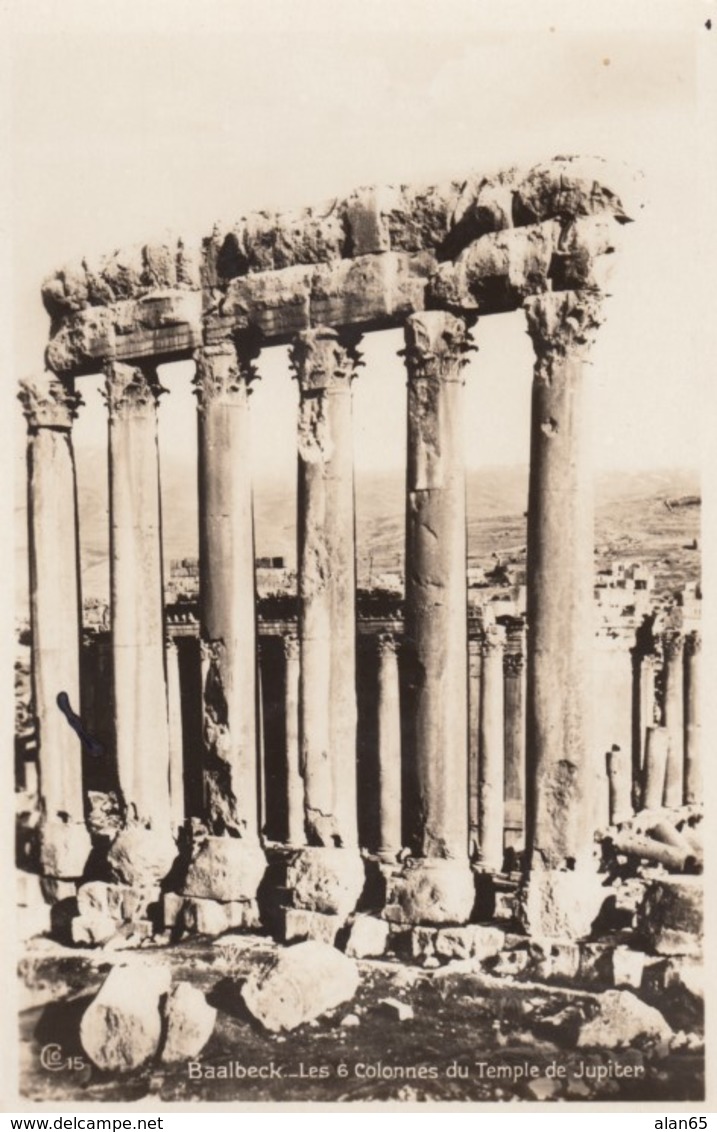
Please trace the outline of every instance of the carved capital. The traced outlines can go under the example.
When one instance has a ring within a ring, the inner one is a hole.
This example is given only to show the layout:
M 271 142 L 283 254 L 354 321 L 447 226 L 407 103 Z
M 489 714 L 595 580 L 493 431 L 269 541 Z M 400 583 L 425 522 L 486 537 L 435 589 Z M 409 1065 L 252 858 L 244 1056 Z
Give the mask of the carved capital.
M 692 657 L 700 654 L 702 650 L 702 637 L 699 630 L 695 630 L 686 635 L 684 642 L 685 656 Z
M 406 321 L 404 330 L 406 346 L 400 353 L 405 359 L 409 381 L 429 380 L 434 381 L 462 381 L 462 371 L 468 360 L 468 354 L 478 348 L 472 342 L 467 324 L 464 319 L 445 311 L 425 311 L 411 315 Z
M 33 433 L 42 428 L 69 430 L 77 416 L 79 407 L 83 404 L 81 397 L 74 389 L 73 384 L 61 381 L 49 372 L 38 377 L 27 379 L 21 382 L 18 397 L 22 404 L 29 431 Z
M 671 630 L 664 633 L 662 639 L 663 654 L 666 661 L 674 661 L 681 655 L 685 644 L 685 639 L 682 633 L 677 630 Z
M 484 630 L 481 648 L 483 657 L 492 656 L 503 652 L 505 645 L 505 634 L 503 629 L 497 625 L 488 625 Z
M 581 290 L 543 293 L 529 298 L 523 303 L 526 314 L 528 330 L 536 354 L 536 377 L 549 376 L 551 367 L 555 360 L 571 357 L 584 359 L 592 346 L 597 332 L 604 319 L 602 308 L 603 295 L 598 291 Z
M 302 396 L 315 391 L 342 388 L 349 388 L 357 367 L 362 364 L 358 350 L 358 336 L 339 332 L 327 327 L 322 326 L 301 332 L 294 339 L 289 356 L 291 365 L 299 382 Z
M 520 676 L 524 668 L 525 662 L 525 656 L 520 652 L 506 651 L 503 658 L 504 671 L 505 675 L 515 677 Z
M 150 365 L 131 365 L 115 361 L 108 361 L 103 369 L 106 377 L 104 395 L 108 407 L 110 418 L 121 418 L 145 416 L 154 413 L 160 396 L 166 391 L 159 382 L 155 367 Z
M 377 634 L 376 639 L 376 645 L 379 657 L 390 656 L 394 656 L 397 654 L 399 645 L 397 637 L 395 633 L 390 631 Z
M 255 339 L 241 338 L 233 342 L 227 341 L 215 345 L 200 347 L 194 354 L 196 370 L 193 382 L 198 400 L 200 411 L 216 400 L 231 399 L 233 394 L 245 394 L 249 392 L 251 383 L 258 379 L 258 371 L 254 363 L 260 352 L 260 345 Z
M 283 637 L 282 641 L 284 656 L 286 661 L 298 661 L 300 654 L 300 644 L 297 634 L 289 633 Z

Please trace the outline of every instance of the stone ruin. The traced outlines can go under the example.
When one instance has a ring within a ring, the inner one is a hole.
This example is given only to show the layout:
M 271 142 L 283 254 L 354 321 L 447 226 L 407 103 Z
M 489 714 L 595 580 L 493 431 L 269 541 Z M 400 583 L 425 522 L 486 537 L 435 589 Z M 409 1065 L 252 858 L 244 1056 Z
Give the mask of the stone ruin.
M 616 189 L 603 163 L 560 158 L 522 174 L 514 170 L 427 188 L 371 188 L 292 215 L 258 213 L 208 235 L 195 250 L 178 239 L 57 271 L 42 287 L 51 322 L 46 374 L 21 386 L 28 431 L 32 668 L 41 800 L 40 858 L 44 892 L 73 905 L 72 940 L 101 945 L 121 930 L 134 941 L 170 933 L 268 929 L 277 938 L 335 941 L 349 930 L 372 935 L 362 954 L 377 954 L 407 939 L 414 958 L 468 953 L 480 921 L 509 925 L 515 939 L 559 941 L 542 952 L 543 974 L 566 954 L 577 972 L 577 941 L 594 938 L 608 906 L 641 929 L 653 956 L 699 955 L 702 846 L 698 683 L 699 633 L 666 637 L 662 716 L 654 712 L 655 649 L 637 650 L 628 694 L 635 700 L 636 737 L 608 752 L 609 814 L 604 747 L 596 739 L 603 695 L 594 680 L 593 488 L 589 453 L 591 348 L 601 323 L 610 262 L 624 224 L 632 219 L 634 185 Z M 464 466 L 457 434 L 463 418 L 464 371 L 480 316 L 523 309 L 534 351 L 527 558 L 527 625 L 488 626 L 468 639 Z M 377 775 L 374 781 L 357 783 L 356 590 L 352 401 L 362 334 L 403 326 L 408 420 L 404 622 L 377 631 Z M 250 442 L 250 396 L 262 347 L 287 343 L 300 394 L 298 429 L 298 621 L 281 623 L 284 654 L 286 834 L 284 845 L 264 837 Z M 81 609 L 72 425 L 81 409 L 81 379 L 103 371 L 109 430 L 112 723 L 119 805 L 114 826 L 90 831 L 79 741 L 56 702 L 61 691 L 79 706 Z M 185 812 L 186 751 L 177 740 L 177 648 L 165 618 L 157 433 L 161 364 L 190 358 L 196 364 L 202 741 L 190 756 L 203 781 L 201 816 Z M 376 795 L 380 829 L 376 847 L 359 844 L 358 790 Z M 469 765 L 472 750 L 481 751 L 476 792 L 478 856 L 471 856 Z M 505 848 L 518 849 L 520 875 L 505 876 Z

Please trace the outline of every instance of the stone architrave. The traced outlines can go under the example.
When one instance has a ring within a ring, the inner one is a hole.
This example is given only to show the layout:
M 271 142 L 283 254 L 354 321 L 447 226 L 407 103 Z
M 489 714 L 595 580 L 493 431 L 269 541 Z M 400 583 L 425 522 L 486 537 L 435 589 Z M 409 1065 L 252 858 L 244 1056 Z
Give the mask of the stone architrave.
M 401 732 L 401 718 L 398 655 L 398 643 L 394 633 L 381 633 L 377 640 L 378 664 L 378 738 L 379 854 L 387 860 L 395 860 L 402 847 Z
M 355 518 L 351 387 L 358 361 L 355 341 L 344 340 L 332 329 L 321 327 L 300 333 L 291 349 L 291 361 L 300 385 L 298 440 L 299 637 L 301 666 L 299 713 L 302 775 L 305 783 L 306 829 L 309 845 L 357 847 L 355 632 Z
M 469 841 L 471 858 L 477 855 L 479 843 L 479 827 L 478 804 L 479 787 L 478 783 L 479 765 L 479 738 L 481 663 L 481 645 L 478 637 L 468 636 L 468 701 L 469 723 L 468 751 L 469 757 L 468 782 L 469 820 Z
M 684 658 L 684 635 L 678 630 L 669 630 L 663 636 L 663 722 L 667 732 L 668 747 L 663 800 L 663 805 L 674 809 L 682 805 L 684 792 Z
M 64 691 L 74 712 L 80 712 L 80 643 L 81 609 L 79 571 L 78 519 L 72 428 L 81 400 L 70 382 L 64 383 L 50 374 L 22 383 L 20 394 L 27 422 L 28 505 L 33 699 L 38 742 L 38 760 L 41 807 L 41 865 L 45 876 L 70 879 L 81 877 L 92 846 L 84 822 L 81 742 L 58 706 L 57 696 Z
M 684 754 L 684 803 L 690 805 L 703 803 L 703 787 L 701 753 L 701 703 L 700 676 L 702 643 L 699 631 L 693 631 L 685 637 L 684 660 Z
M 504 671 L 505 753 L 504 820 L 504 848 L 516 851 L 523 851 L 525 835 L 525 634 L 522 622 L 514 622 L 506 626 L 506 644 L 503 661 Z
M 110 569 L 114 720 L 118 777 L 125 814 L 126 836 L 121 832 L 110 850 L 110 862 L 124 870 L 149 870 L 155 877 L 168 871 L 176 852 L 171 832 L 171 810 L 169 784 L 170 751 L 165 666 L 160 488 L 156 405 L 163 390 L 153 366 L 108 362 L 105 367 L 109 430 Z
M 284 637 L 283 644 L 285 668 L 284 704 L 285 708 L 287 819 L 287 844 L 293 847 L 305 845 L 304 818 L 304 783 L 300 772 L 299 715 L 300 655 L 298 637 L 292 633 Z
M 491 625 L 485 628 L 482 646 L 482 665 L 480 717 L 479 792 L 479 830 L 480 862 L 484 869 L 493 872 L 501 872 L 503 867 L 504 833 L 505 727 L 504 694 L 504 655 L 505 631 L 502 627 Z
M 409 316 L 405 326 L 405 357 L 408 375 L 408 419 L 405 642 L 408 670 L 411 675 L 415 730 L 413 768 L 417 790 L 419 823 L 414 835 L 416 858 L 387 900 L 403 908 L 402 916 L 415 921 L 468 920 L 472 909 L 473 879 L 468 860 L 468 671 L 465 478 L 463 441 L 464 403 L 464 366 L 472 346 L 466 321 L 447 312 L 433 311 Z
M 585 290 L 541 294 L 525 301 L 528 329 L 536 354 L 533 386 L 527 556 L 527 842 L 528 928 L 543 934 L 581 934 L 589 929 L 590 901 L 582 900 L 571 917 L 570 909 L 579 879 L 563 878 L 575 869 L 592 873 L 596 801 L 605 781 L 593 737 L 594 569 L 593 475 L 591 466 L 589 352 L 602 318 L 600 293 Z M 557 908 L 564 896 L 565 908 Z

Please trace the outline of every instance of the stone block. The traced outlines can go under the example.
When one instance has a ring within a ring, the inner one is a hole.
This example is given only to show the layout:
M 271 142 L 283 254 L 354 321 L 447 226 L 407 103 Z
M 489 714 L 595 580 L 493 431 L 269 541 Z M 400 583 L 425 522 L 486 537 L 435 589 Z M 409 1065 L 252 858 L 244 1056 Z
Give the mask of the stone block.
M 243 985 L 241 994 L 248 1011 L 269 1031 L 292 1030 L 353 998 L 359 986 L 359 972 L 355 961 L 327 944 L 316 941 L 306 941 L 281 950 L 267 965 L 251 973 Z
M 473 872 L 467 863 L 436 859 L 421 859 L 408 863 L 401 876 L 388 881 L 387 903 L 384 915 L 393 922 L 411 924 L 464 924 L 470 919 L 475 901 L 475 885 Z
M 501 952 L 490 965 L 491 973 L 498 976 L 507 977 L 515 977 L 525 972 L 530 964 L 531 958 L 526 946 L 526 949 L 512 949 Z
M 355 909 L 364 887 L 365 875 L 363 862 L 357 850 L 322 847 L 308 847 L 298 852 L 287 868 L 287 887 L 291 890 L 294 907 L 342 917 L 344 920 Z
M 386 921 L 377 917 L 368 915 L 357 915 L 351 923 L 345 949 L 347 955 L 354 958 L 376 957 L 384 955 L 388 947 L 389 933 L 389 926 Z
M 203 993 L 186 982 L 181 982 L 174 986 L 164 1002 L 165 1038 L 161 1053 L 161 1061 L 165 1063 L 182 1062 L 198 1056 L 211 1037 L 215 1024 L 217 1012 L 214 1007 L 209 1006 Z
M 183 930 L 189 933 L 214 936 L 230 930 L 253 930 L 261 926 L 256 901 L 237 901 L 223 902 L 204 898 L 186 897 L 183 902 L 178 920 Z
M 76 879 L 83 875 L 92 846 L 90 837 L 84 823 L 72 822 L 48 821 L 41 824 L 40 839 L 40 860 L 43 874 L 49 877 L 68 879 Z
M 55 877 L 44 876 L 39 878 L 42 895 L 47 903 L 53 904 L 59 901 L 75 897 L 77 892 L 77 882 L 74 880 L 65 880 Z
M 254 899 L 266 869 L 266 857 L 259 844 L 231 837 L 208 837 L 194 844 L 191 863 L 181 890 L 184 895 L 227 902 Z
M 286 908 L 279 911 L 279 939 L 287 943 L 305 940 L 317 940 L 331 945 L 335 944 L 338 933 L 345 923 L 344 917 L 296 908 Z
M 71 933 L 72 941 L 78 945 L 96 946 L 104 944 L 116 934 L 118 926 L 116 921 L 110 916 L 101 912 L 91 912 L 74 917 L 71 922 Z
M 624 946 L 618 946 L 611 950 L 611 964 L 612 984 L 615 988 L 628 987 L 637 989 L 641 987 L 647 956 L 644 952 Z
M 703 878 L 699 876 L 671 876 L 655 880 L 647 886 L 644 899 L 637 912 L 637 930 L 651 950 L 662 955 L 683 955 L 698 958 L 702 955 L 703 909 Z
M 390 191 L 376 188 L 358 189 L 347 201 L 346 217 L 351 243 L 351 255 L 356 256 L 389 251 L 391 243 L 387 212 L 391 206 Z
M 531 974 L 538 979 L 548 981 L 571 981 L 577 976 L 580 964 L 580 948 L 573 940 L 549 940 L 531 940 L 528 944 L 529 963 Z
M 16 869 L 16 900 L 19 907 L 40 907 L 46 903 L 52 903 L 55 901 L 46 899 L 43 880 L 52 878 L 42 878 L 37 874 L 18 869 Z
M 533 870 L 524 886 L 519 892 L 516 904 L 516 917 L 521 927 L 532 937 L 565 940 L 577 940 L 588 936 L 610 891 L 604 884 L 604 877 L 586 868 L 572 871 L 548 870 Z
M 138 825 L 131 825 L 120 831 L 110 848 L 107 859 L 109 865 L 117 880 L 127 885 L 141 887 L 157 885 L 169 872 L 177 855 L 176 845 L 169 831 L 152 830 Z
M 445 958 L 467 959 L 472 958 L 482 961 L 496 956 L 504 947 L 505 935 L 500 929 L 485 925 L 468 924 L 462 927 L 438 929 L 435 938 L 435 950 L 438 955 Z
M 162 902 L 162 920 L 165 928 L 173 927 L 179 919 L 186 898 L 177 893 L 169 892 L 163 895 Z
M 612 1049 L 630 1047 L 640 1040 L 656 1044 L 666 1051 L 673 1032 L 661 1012 L 644 1002 L 629 990 L 610 990 L 601 995 L 595 1016 L 581 1025 L 577 1040 L 577 1048 L 589 1048 Z
M 410 952 L 413 959 L 419 961 L 424 960 L 428 957 L 435 956 L 435 946 L 437 929 L 425 927 L 415 927 L 410 934 Z
M 644 968 L 641 989 L 641 996 L 659 1008 L 673 1027 L 678 1030 L 701 1031 L 704 1026 L 704 969 L 702 963 L 683 957 L 673 957 L 668 959 L 658 959 Z
M 160 1000 L 170 990 L 170 971 L 164 967 L 134 964 L 130 966 L 115 966 L 84 1013 L 80 1025 L 80 1040 L 85 1053 L 99 1069 L 114 1072 L 128 1072 L 141 1066 L 157 1053 L 162 1035 L 162 1017 L 160 1011 Z

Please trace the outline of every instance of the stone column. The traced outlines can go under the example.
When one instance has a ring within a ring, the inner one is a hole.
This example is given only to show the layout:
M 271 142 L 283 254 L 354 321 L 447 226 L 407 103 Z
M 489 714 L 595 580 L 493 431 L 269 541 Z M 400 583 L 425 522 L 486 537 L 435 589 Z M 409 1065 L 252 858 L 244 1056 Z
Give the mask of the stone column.
M 56 703 L 58 694 L 65 692 L 74 711 L 79 713 L 81 600 L 79 578 L 78 520 L 72 424 L 81 401 L 71 386 L 48 375 L 22 383 L 20 395 L 28 426 L 27 457 L 32 678 L 41 806 L 41 867 L 47 877 L 71 879 L 81 877 L 92 845 L 84 823 L 81 742 Z
M 668 736 L 665 727 L 655 725 L 647 727 L 646 731 L 641 800 L 641 810 L 653 810 L 661 808 L 665 785 L 665 776 L 668 753 Z
M 655 692 L 656 658 L 655 653 L 643 653 L 638 644 L 633 651 L 633 679 L 634 683 L 633 706 L 632 788 L 633 805 L 637 808 L 641 800 L 643 773 L 643 764 L 647 729 L 655 724 L 656 701 Z
M 289 877 L 295 904 L 315 911 L 317 877 L 331 878 L 321 883 L 334 894 L 320 901 L 327 914 L 345 915 L 353 909 L 363 887 L 364 873 L 358 846 L 356 735 L 355 517 L 351 386 L 358 362 L 357 341 L 324 326 L 299 333 L 291 349 L 291 363 L 299 382 L 300 399 L 298 429 L 298 574 L 300 662 L 299 709 L 300 761 L 305 793 L 305 829 L 307 844 Z
M 167 636 L 166 647 L 167 696 L 169 729 L 169 785 L 170 793 L 171 825 L 175 836 L 185 821 L 185 807 L 183 737 L 181 687 L 178 648 L 177 641 L 171 636 Z
M 300 770 L 299 745 L 299 712 L 300 654 L 298 637 L 294 634 L 288 634 L 283 641 L 285 664 L 285 686 L 284 690 L 286 750 L 287 828 L 287 844 L 293 847 L 305 845 L 304 818 L 304 785 Z
M 608 820 L 610 825 L 616 825 L 628 820 L 633 814 L 631 761 L 629 753 L 617 745 L 613 745 L 611 749 L 606 753 L 606 770 L 608 782 Z
M 479 793 L 479 826 L 480 862 L 484 869 L 493 872 L 501 872 L 503 867 L 504 830 L 504 788 L 505 742 L 504 679 L 503 666 L 505 632 L 500 626 L 486 626 L 482 647 L 482 668 L 480 714 Z
M 251 460 L 250 386 L 257 376 L 254 361 L 259 351 L 255 342 L 239 339 L 199 349 L 195 354 L 198 438 L 200 645 L 203 656 L 203 706 L 205 822 L 209 835 L 195 852 L 183 891 L 197 898 L 253 901 L 267 865 L 260 843 L 260 804 L 258 706 L 258 645 L 256 629 L 254 535 Z
M 685 638 L 684 658 L 685 662 L 684 723 L 684 743 L 685 763 L 684 802 L 689 805 L 703 803 L 703 789 L 700 741 L 701 733 L 701 702 L 700 679 L 701 657 L 701 633 L 694 631 Z
M 379 780 L 378 784 L 379 802 L 379 854 L 387 860 L 396 860 L 402 846 L 401 718 L 399 674 L 396 636 L 392 632 L 378 635 L 378 726 L 377 731 Z
M 680 631 L 670 630 L 663 635 L 663 723 L 666 729 L 668 746 L 663 805 L 672 808 L 683 805 L 684 787 L 684 668 L 683 660 L 684 636 Z
M 441 310 L 411 315 L 405 328 L 408 381 L 408 419 L 405 634 L 408 669 L 412 676 L 413 712 L 415 723 L 414 771 L 416 780 L 420 823 L 415 848 L 418 860 L 408 863 L 402 882 L 388 898 L 399 910 L 389 914 L 409 922 L 466 922 L 472 912 L 474 885 L 468 858 L 468 675 L 465 477 L 462 427 L 464 423 L 463 370 L 471 344 L 465 321 Z
M 592 869 L 596 795 L 604 774 L 593 738 L 594 567 L 593 474 L 591 465 L 589 351 L 601 318 L 599 294 L 585 291 L 540 294 L 525 301 L 527 324 L 536 354 L 532 398 L 531 450 L 527 550 L 527 862 L 529 874 L 525 895 L 525 924 L 532 933 L 553 936 L 578 936 L 587 931 L 599 909 L 601 893 Z
M 468 698 L 469 726 L 468 748 L 469 766 L 468 772 L 469 818 L 469 841 L 471 857 L 476 857 L 479 849 L 479 808 L 478 804 L 479 790 L 478 778 L 479 774 L 479 737 L 481 681 L 481 643 L 478 637 L 468 637 Z
M 114 842 L 108 859 L 122 879 L 130 883 L 162 877 L 168 872 L 176 852 L 170 829 L 169 739 L 165 669 L 160 487 L 157 433 L 157 401 L 163 391 L 151 365 L 133 366 L 110 361 L 106 367 L 106 398 L 109 414 L 109 469 L 110 565 L 114 719 L 119 786 L 125 811 L 126 828 Z
M 504 706 L 505 781 L 504 798 L 505 802 L 504 837 L 504 848 L 522 853 L 525 837 L 525 691 L 525 634 L 522 622 L 517 621 L 508 625 L 506 629 L 506 644 L 503 661 L 504 671 Z

